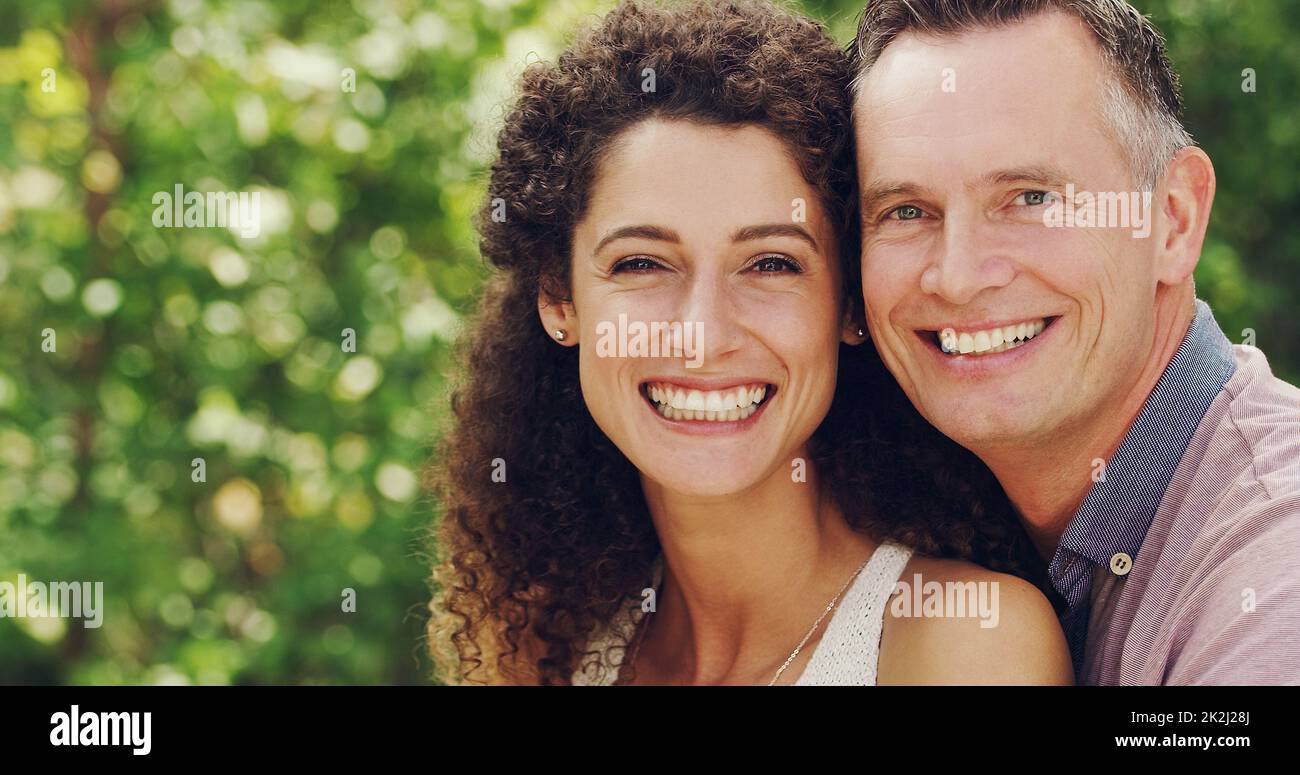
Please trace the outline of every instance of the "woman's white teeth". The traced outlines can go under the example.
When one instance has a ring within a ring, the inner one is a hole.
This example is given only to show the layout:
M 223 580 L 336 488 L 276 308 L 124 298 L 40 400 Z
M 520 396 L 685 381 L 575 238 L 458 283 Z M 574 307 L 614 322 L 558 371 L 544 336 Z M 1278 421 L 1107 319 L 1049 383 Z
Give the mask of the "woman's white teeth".
M 668 419 L 677 420 L 732 421 L 742 420 L 753 414 L 766 396 L 767 385 L 740 386 L 720 391 L 703 391 L 683 388 L 668 384 L 653 384 L 648 386 L 647 393 L 660 413 Z
M 939 335 L 941 350 L 949 354 L 973 354 L 995 353 L 1019 347 L 1045 329 L 1046 319 L 1040 319 L 983 330 L 967 332 L 958 332 L 952 328 L 944 328 Z

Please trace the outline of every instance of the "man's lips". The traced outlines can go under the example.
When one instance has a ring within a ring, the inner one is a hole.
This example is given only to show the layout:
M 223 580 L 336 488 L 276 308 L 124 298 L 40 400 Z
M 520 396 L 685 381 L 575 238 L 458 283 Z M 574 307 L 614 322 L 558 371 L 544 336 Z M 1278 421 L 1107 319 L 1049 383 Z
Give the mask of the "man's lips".
M 935 328 L 914 329 L 914 332 L 922 342 L 945 358 L 968 360 L 996 356 L 1025 346 L 1045 334 L 1061 316 L 1033 317 L 1005 321 L 956 324 Z

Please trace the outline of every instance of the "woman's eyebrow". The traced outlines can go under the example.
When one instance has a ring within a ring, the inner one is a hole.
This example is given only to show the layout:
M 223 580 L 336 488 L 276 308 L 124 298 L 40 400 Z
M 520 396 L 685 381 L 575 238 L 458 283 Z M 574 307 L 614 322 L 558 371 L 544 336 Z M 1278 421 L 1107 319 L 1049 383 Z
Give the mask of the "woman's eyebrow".
M 806 241 L 813 249 L 818 249 L 818 244 L 813 236 L 805 229 L 797 224 L 775 223 L 743 227 L 732 234 L 732 242 L 742 242 L 776 236 L 788 236 Z M 619 227 L 606 234 L 597 244 L 593 252 L 598 253 L 608 244 L 619 239 L 630 238 L 639 238 L 680 244 L 680 237 L 672 230 L 652 225 L 643 224 Z
M 619 239 L 630 238 L 639 238 L 674 243 L 680 243 L 680 237 L 672 230 L 652 225 L 631 225 L 617 228 L 606 234 L 598 243 L 593 252 L 598 253 L 608 244 Z
M 786 236 L 804 240 L 815 250 L 819 249 L 818 244 L 811 234 L 801 226 L 791 223 L 775 223 L 743 227 L 732 235 L 732 242 L 742 242 L 776 236 Z

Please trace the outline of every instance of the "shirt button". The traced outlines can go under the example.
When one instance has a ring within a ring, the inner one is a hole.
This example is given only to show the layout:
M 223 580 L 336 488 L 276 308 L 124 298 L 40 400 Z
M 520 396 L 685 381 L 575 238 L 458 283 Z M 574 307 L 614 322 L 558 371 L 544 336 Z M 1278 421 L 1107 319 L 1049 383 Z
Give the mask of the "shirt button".
M 1131 556 L 1123 552 L 1113 554 L 1110 560 L 1110 569 L 1115 575 L 1124 576 L 1131 570 L 1133 563 Z

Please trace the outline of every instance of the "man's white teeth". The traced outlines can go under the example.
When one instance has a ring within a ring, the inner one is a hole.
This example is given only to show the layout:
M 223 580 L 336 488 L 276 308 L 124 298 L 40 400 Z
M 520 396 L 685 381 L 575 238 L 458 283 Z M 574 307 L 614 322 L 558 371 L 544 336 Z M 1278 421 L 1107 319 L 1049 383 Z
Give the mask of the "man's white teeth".
M 941 350 L 949 354 L 980 354 L 1001 352 L 1021 346 L 1045 329 L 1046 319 L 1040 319 L 978 331 L 958 332 L 951 328 L 944 328 L 939 335 Z
M 677 420 L 732 421 L 745 419 L 754 413 L 767 394 L 767 385 L 755 385 L 739 386 L 719 391 L 703 391 L 684 388 L 664 383 L 657 383 L 647 386 L 647 393 L 660 413 L 668 419 Z

